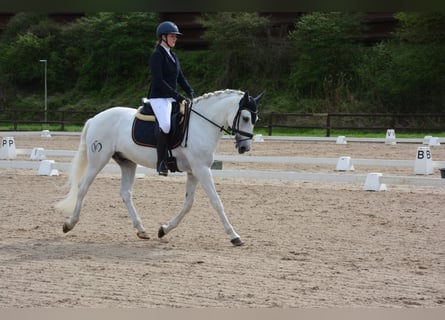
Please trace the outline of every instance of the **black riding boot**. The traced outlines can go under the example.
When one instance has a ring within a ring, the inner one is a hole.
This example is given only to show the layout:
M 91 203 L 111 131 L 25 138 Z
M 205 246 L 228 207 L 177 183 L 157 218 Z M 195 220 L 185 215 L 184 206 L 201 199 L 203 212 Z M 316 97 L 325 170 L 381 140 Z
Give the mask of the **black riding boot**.
M 168 134 L 166 134 L 161 130 L 160 129 L 159 134 L 157 140 L 157 170 L 159 174 L 160 175 L 167 176 L 168 174 L 168 169 L 166 163 L 167 163 L 168 149 Z

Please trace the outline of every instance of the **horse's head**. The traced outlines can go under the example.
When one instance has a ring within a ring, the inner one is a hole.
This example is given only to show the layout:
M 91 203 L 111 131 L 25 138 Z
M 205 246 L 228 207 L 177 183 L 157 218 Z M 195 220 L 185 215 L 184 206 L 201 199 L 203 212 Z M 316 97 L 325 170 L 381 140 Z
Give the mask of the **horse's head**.
M 236 147 L 239 153 L 241 154 L 250 150 L 251 138 L 252 140 L 254 126 L 258 119 L 258 104 L 263 97 L 264 96 L 264 92 L 260 94 L 255 98 L 250 97 L 247 90 L 244 95 L 241 99 L 239 103 L 239 107 L 235 117 L 233 121 L 232 128 L 232 133 L 234 134 L 236 143 Z

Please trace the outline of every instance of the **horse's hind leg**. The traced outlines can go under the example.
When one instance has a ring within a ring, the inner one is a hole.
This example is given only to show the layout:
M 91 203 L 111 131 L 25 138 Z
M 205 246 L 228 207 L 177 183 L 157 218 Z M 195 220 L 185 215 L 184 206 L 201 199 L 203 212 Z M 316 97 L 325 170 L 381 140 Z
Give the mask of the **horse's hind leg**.
M 177 227 L 184 217 L 190 210 L 192 206 L 198 181 L 195 176 L 190 173 L 187 174 L 186 191 L 186 200 L 181 210 L 176 217 L 172 219 L 165 225 L 161 226 L 158 232 L 158 237 L 161 238 L 171 231 L 173 229 Z
M 91 184 L 99 172 L 102 168 L 93 167 L 89 165 L 84 176 L 79 184 L 78 189 L 76 205 L 70 218 L 64 223 L 63 228 L 63 232 L 66 233 L 72 230 L 79 220 L 80 216 L 81 207 L 85 196 Z
M 138 230 L 137 232 L 137 236 L 142 239 L 150 239 L 146 232 L 142 224 L 142 222 L 134 206 L 132 198 L 132 191 L 135 179 L 137 164 L 127 159 L 120 158 L 118 154 L 114 154 L 113 158 L 119 165 L 121 169 L 122 177 L 121 181 L 120 194 L 126 206 L 134 227 Z

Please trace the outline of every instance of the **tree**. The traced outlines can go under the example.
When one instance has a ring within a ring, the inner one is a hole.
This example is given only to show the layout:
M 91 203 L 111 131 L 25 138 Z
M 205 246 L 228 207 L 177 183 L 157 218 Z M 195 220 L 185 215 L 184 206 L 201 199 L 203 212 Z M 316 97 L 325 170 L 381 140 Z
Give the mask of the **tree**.
M 55 40 L 58 29 L 54 22 L 44 16 L 35 14 L 19 14 L 10 20 L 0 43 L 0 69 L 1 73 L 10 83 L 24 87 L 28 90 L 32 90 L 36 83 L 41 83 L 43 72 L 42 66 L 38 60 L 48 58 Z
M 357 69 L 362 87 L 363 97 L 373 103 L 380 111 L 399 112 L 443 112 L 445 104 L 445 62 L 443 58 L 445 50 L 445 15 L 436 13 L 410 13 L 400 12 L 395 15 L 400 23 L 394 34 L 394 38 L 370 49 L 362 63 Z
M 215 86 L 219 88 L 223 87 L 262 90 L 260 87 L 264 85 L 266 79 L 270 80 L 268 85 L 275 86 L 279 80 L 283 79 L 283 75 L 287 74 L 287 65 L 283 60 L 286 43 L 282 41 L 275 41 L 270 34 L 270 19 L 257 13 L 235 12 L 204 13 L 198 21 L 205 27 L 203 38 L 211 41 L 210 61 L 214 65 L 212 69 L 217 74 Z
M 79 77 L 77 85 L 80 89 L 92 89 L 99 90 L 109 83 L 124 81 L 125 82 L 133 80 L 143 72 L 148 73 L 148 62 L 152 46 L 155 41 L 155 30 L 159 19 L 157 14 L 149 13 L 118 13 L 102 12 L 96 14 L 88 15 L 72 25 L 66 35 L 66 49 L 72 60 L 76 61 L 75 70 Z
M 290 33 L 289 38 L 294 45 L 295 53 L 290 79 L 296 96 L 315 98 L 335 96 L 333 92 L 339 88 L 348 89 L 355 77 L 354 66 L 360 61 L 363 35 L 365 29 L 363 15 L 359 13 L 351 13 L 335 12 L 327 13 L 315 12 L 303 16 L 297 21 L 295 31 Z

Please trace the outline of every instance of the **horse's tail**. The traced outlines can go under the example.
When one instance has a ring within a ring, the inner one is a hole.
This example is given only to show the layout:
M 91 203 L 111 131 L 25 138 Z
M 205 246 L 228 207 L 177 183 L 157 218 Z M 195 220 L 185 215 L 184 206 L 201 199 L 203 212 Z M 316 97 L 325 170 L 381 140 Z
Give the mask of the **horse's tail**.
M 60 210 L 65 213 L 71 213 L 74 209 L 76 204 L 78 192 L 78 186 L 80 181 L 85 173 L 88 162 L 87 157 L 86 139 L 86 135 L 88 130 L 90 120 L 87 120 L 81 134 L 80 144 L 71 164 L 71 168 L 68 179 L 67 184 L 70 188 L 70 189 L 66 197 L 57 203 L 56 202 L 55 208 Z

